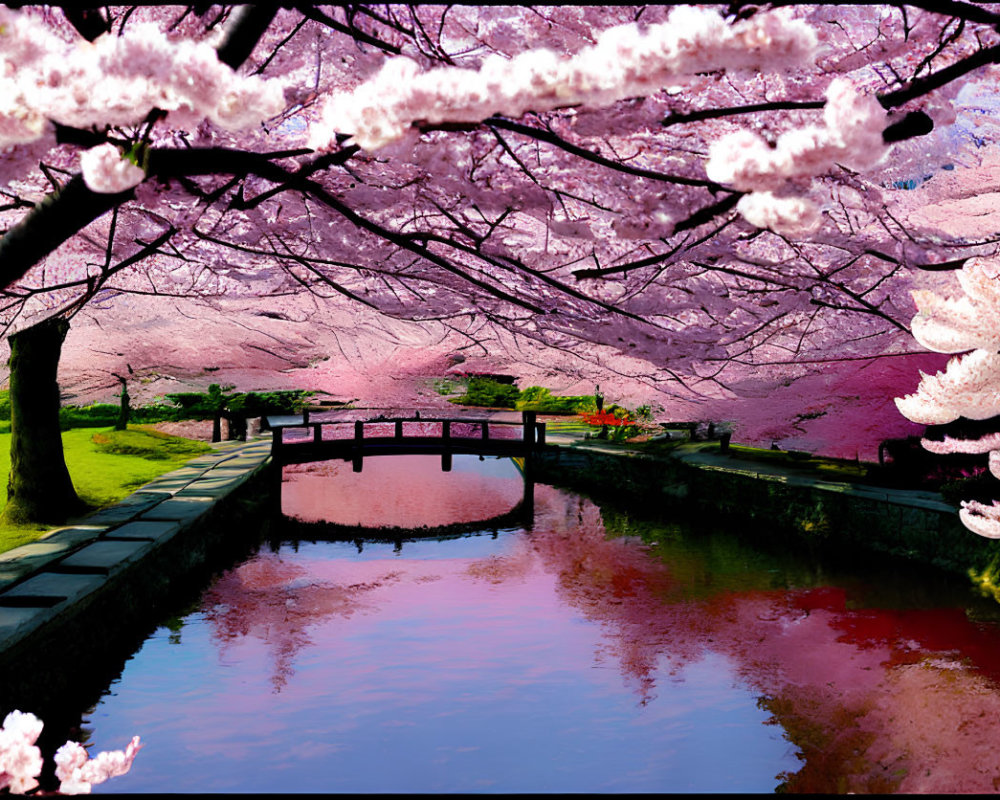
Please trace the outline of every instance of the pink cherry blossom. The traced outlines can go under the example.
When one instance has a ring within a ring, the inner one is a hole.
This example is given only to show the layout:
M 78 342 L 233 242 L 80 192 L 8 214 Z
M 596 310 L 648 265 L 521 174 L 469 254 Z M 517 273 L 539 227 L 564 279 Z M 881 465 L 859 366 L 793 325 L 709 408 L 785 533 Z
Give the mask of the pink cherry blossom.
M 40 750 L 35 744 L 43 726 L 40 720 L 32 714 L 14 710 L 7 715 L 0 730 L 0 789 L 7 787 L 10 792 L 16 794 L 24 794 L 38 786 L 37 778 L 44 766 Z
M 80 159 L 81 171 L 86 185 L 93 191 L 100 193 L 119 193 L 136 186 L 144 180 L 145 176 L 144 170 L 126 159 L 114 145 L 107 143 L 90 149 L 81 154 Z
M 105 751 L 90 759 L 84 747 L 78 743 L 69 741 L 59 748 L 54 757 L 57 766 L 56 776 L 61 782 L 59 791 L 64 794 L 78 794 L 89 793 L 93 784 L 99 784 L 113 777 L 124 775 L 129 771 L 141 745 L 139 736 L 134 736 L 124 751 Z

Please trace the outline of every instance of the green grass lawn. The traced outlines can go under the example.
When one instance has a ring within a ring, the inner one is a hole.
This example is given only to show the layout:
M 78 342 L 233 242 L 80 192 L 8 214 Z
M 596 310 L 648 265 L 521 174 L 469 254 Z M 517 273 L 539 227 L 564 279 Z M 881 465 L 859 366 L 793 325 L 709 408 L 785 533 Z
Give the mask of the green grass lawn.
M 173 470 L 200 454 L 213 449 L 206 443 L 169 435 L 141 426 L 130 426 L 129 430 L 119 432 L 109 429 L 79 428 L 63 432 L 63 443 L 66 461 L 75 488 L 80 497 L 91 506 L 98 507 L 113 504 L 160 475 Z M 31 542 L 48 530 L 50 526 L 27 525 L 23 526 L 0 526 L 0 552 Z M 0 433 L 0 476 L 5 487 L 9 466 L 9 433 Z M 0 489 L 0 511 L 6 503 L 6 492 Z

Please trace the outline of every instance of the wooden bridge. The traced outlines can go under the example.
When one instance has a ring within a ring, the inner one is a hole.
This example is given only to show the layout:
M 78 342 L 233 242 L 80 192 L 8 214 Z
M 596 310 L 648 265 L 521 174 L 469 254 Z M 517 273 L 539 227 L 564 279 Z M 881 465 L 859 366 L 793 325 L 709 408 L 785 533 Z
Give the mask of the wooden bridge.
M 535 412 L 522 412 L 522 420 L 518 422 L 470 418 L 379 417 L 363 420 L 313 420 L 307 411 L 300 417 L 268 417 L 267 422 L 272 431 L 272 461 L 279 465 L 334 459 L 351 460 L 354 472 L 360 472 L 365 456 L 408 455 L 420 454 L 441 456 L 443 471 L 450 471 L 453 454 L 466 454 L 514 457 L 528 457 L 534 449 L 545 445 L 545 422 L 537 422 Z

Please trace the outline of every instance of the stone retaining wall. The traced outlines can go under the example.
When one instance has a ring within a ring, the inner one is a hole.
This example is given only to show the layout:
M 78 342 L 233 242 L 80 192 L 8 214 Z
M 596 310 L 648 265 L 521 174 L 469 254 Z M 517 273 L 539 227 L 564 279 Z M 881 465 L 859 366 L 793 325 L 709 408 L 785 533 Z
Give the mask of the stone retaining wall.
M 829 547 L 884 553 L 931 565 L 966 576 L 1000 598 L 993 586 L 1000 585 L 1000 541 L 984 539 L 966 530 L 954 509 L 933 492 L 895 490 L 807 478 L 715 455 L 691 453 L 676 457 L 650 455 L 624 451 L 616 453 L 579 447 L 549 448 L 536 457 L 535 480 L 584 491 L 598 498 L 621 499 L 638 511 L 655 514 L 722 517 L 737 521 L 765 535 L 792 536 Z
M 98 524 L 73 530 L 87 532 L 104 524 L 99 537 L 52 561 L 0 593 L 5 602 L 0 611 L 7 635 L 0 650 L 0 709 L 19 708 L 32 711 L 46 720 L 60 713 L 62 698 L 99 690 L 119 675 L 123 664 L 164 615 L 196 601 L 213 572 L 237 562 L 261 543 L 263 521 L 272 517 L 279 489 L 263 448 L 250 457 L 231 454 L 210 464 L 193 479 L 185 474 L 191 467 L 167 475 L 133 495 L 135 502 L 118 505 L 87 519 Z M 146 507 L 151 486 L 168 486 L 171 481 L 185 485 L 160 495 L 158 504 Z M 22 615 L 28 624 L 16 626 Z

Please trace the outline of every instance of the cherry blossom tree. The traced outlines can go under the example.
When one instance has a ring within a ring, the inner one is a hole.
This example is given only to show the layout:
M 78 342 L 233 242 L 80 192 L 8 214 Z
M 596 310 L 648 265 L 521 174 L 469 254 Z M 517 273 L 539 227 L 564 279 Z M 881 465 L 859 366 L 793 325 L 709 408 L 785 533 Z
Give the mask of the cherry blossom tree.
M 38 320 L 70 317 L 89 303 L 109 306 L 125 295 L 203 297 L 207 303 L 264 297 L 278 315 L 287 299 L 308 291 L 332 308 L 346 305 L 394 319 L 435 326 L 457 354 L 538 358 L 553 367 L 637 381 L 682 398 L 730 397 L 779 386 L 833 362 L 905 357 L 917 351 L 909 335 L 910 289 L 995 247 L 990 236 L 943 237 L 900 201 L 897 185 L 925 172 L 929 158 L 942 165 L 977 154 L 957 123 L 965 80 L 988 72 L 1000 49 L 999 15 L 988 6 L 954 2 L 889 6 L 782 5 L 557 7 L 398 6 L 118 6 L 80 11 L 71 6 L 1 10 L 0 54 L 7 83 L 0 120 L 4 234 L 0 241 L 3 322 L 14 346 Z

